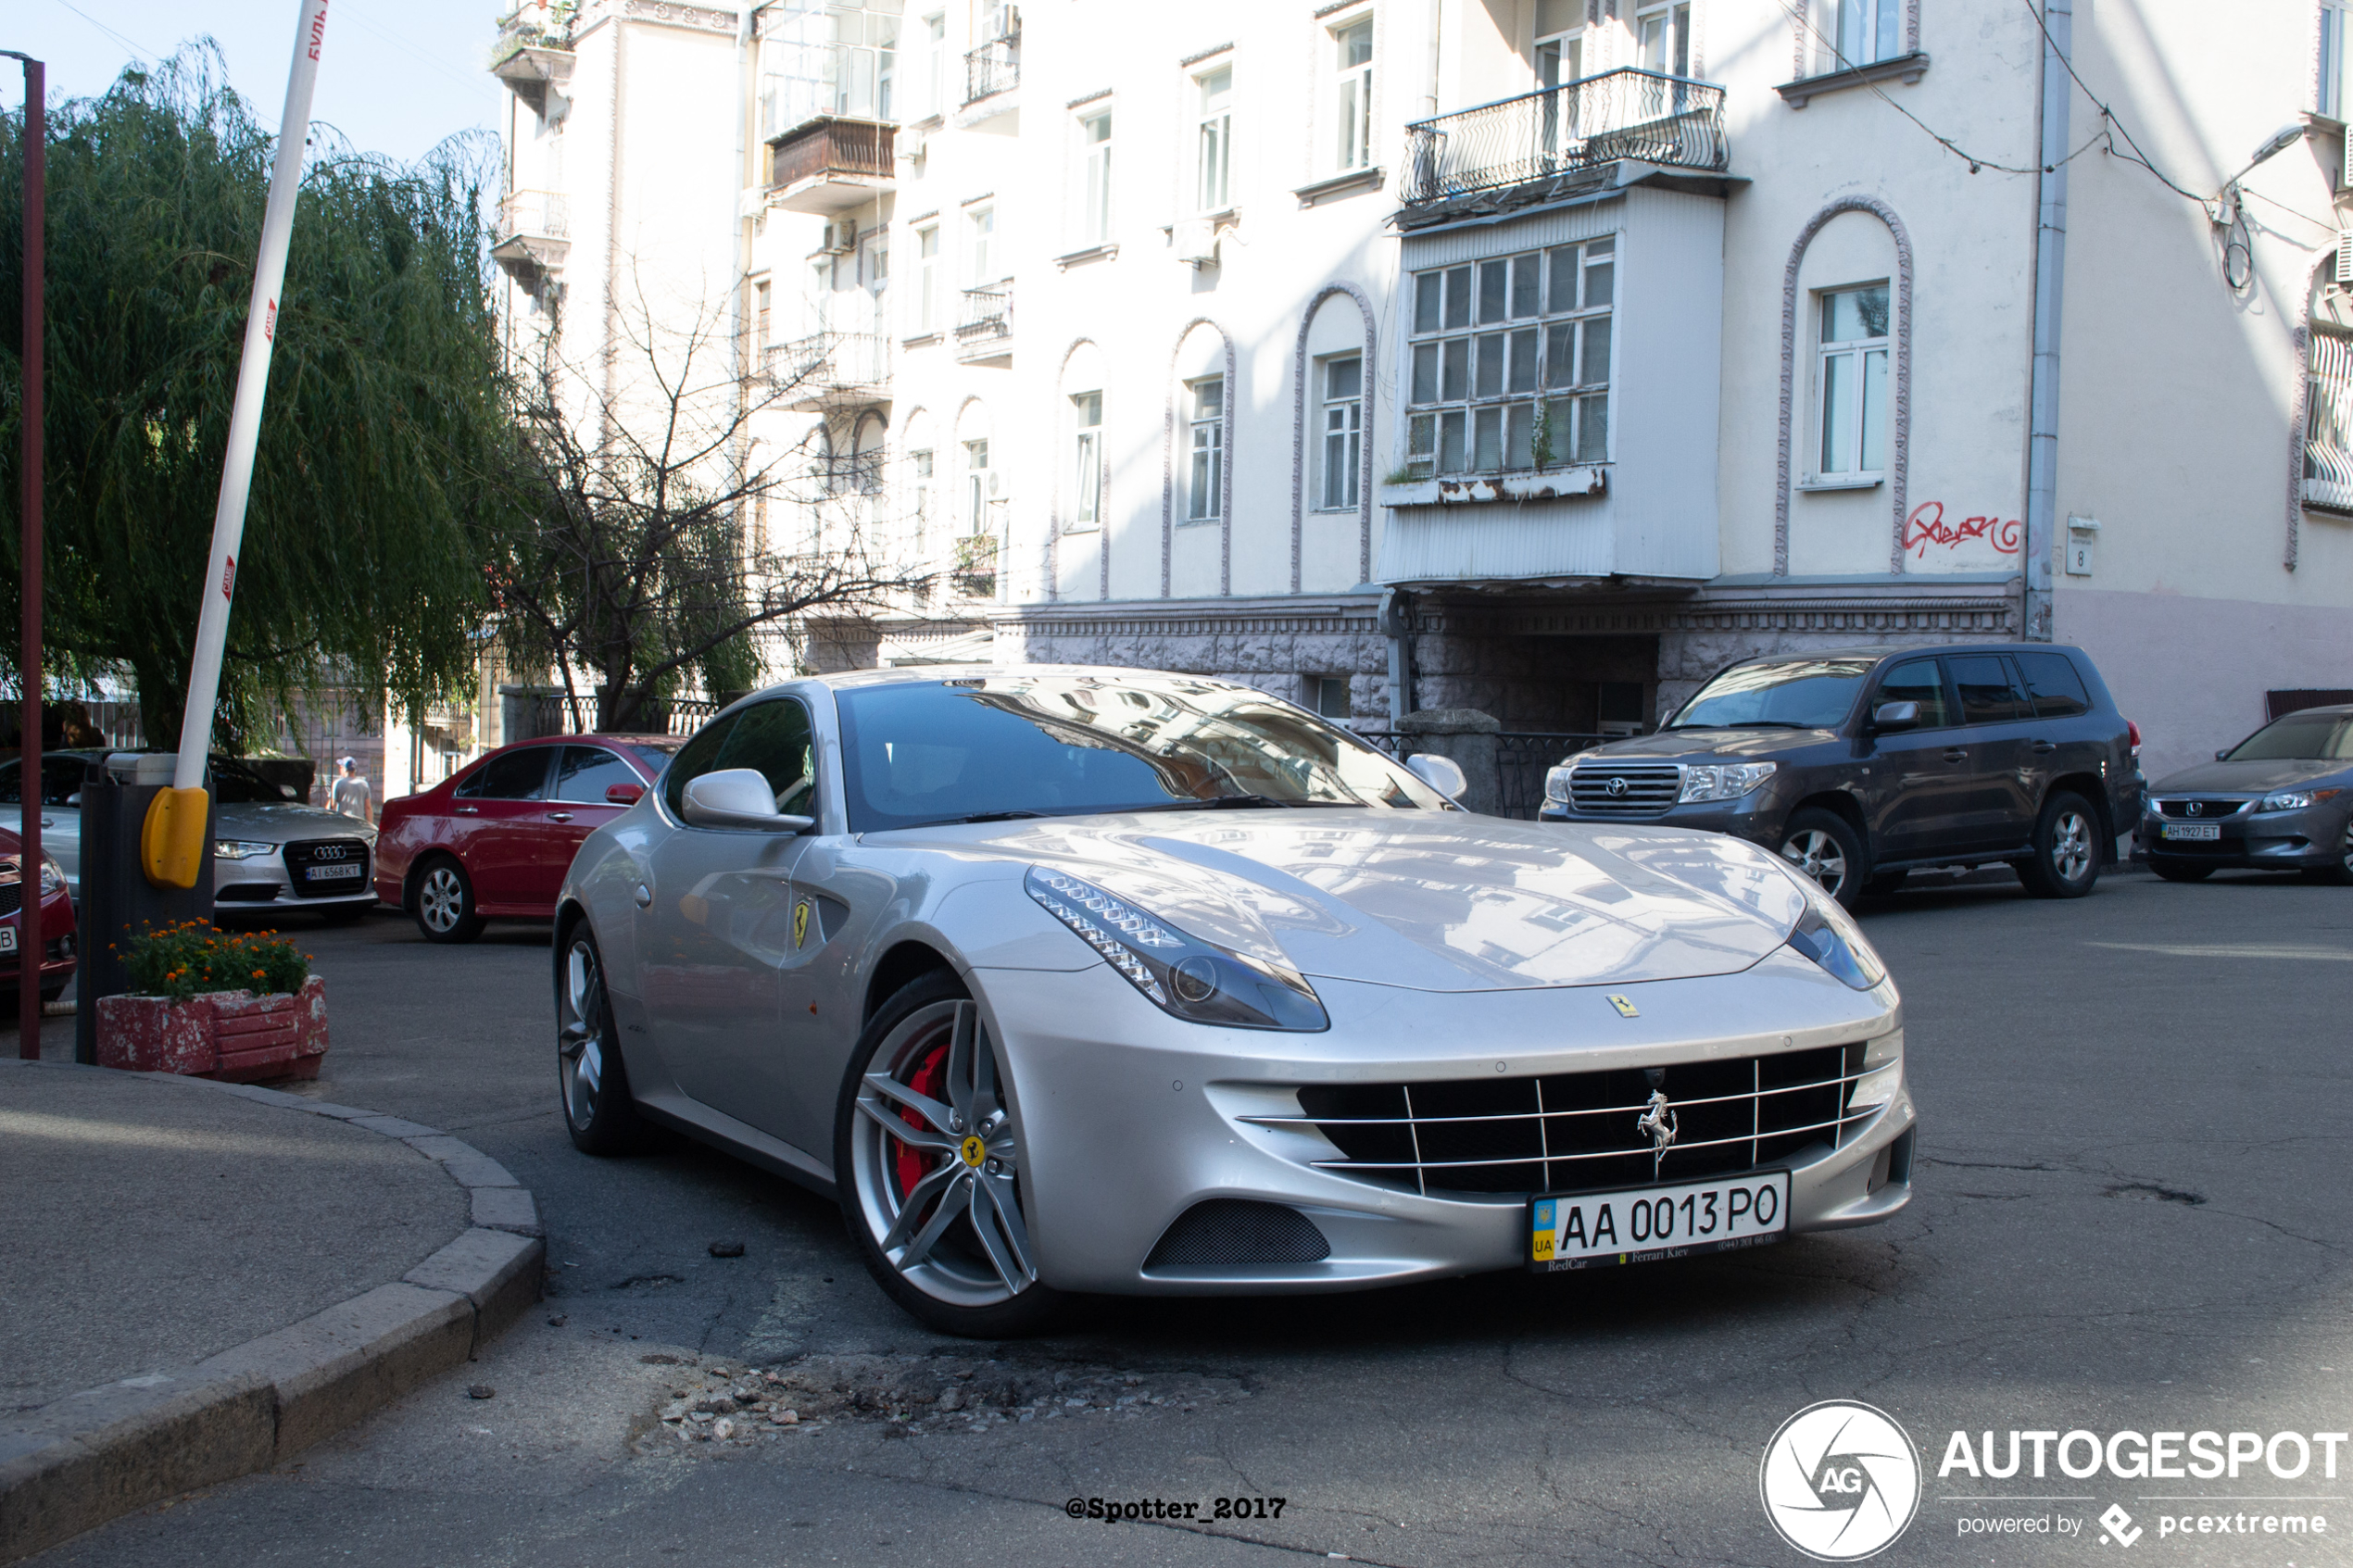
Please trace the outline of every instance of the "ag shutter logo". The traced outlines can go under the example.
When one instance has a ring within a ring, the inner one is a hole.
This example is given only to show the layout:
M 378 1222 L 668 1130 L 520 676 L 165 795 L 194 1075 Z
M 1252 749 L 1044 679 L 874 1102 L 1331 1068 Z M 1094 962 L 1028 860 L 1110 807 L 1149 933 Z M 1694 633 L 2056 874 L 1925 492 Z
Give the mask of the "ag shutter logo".
M 1915 1448 L 1900 1425 L 1880 1410 L 1857 1402 L 1831 1400 L 1807 1407 L 1786 1421 L 1768 1443 L 1760 1469 L 1760 1492 L 1767 1517 L 1785 1541 L 1803 1554 L 1823 1562 L 1850 1562 L 1870 1557 L 1899 1538 L 1915 1515 L 1920 1497 L 1920 1465 Z

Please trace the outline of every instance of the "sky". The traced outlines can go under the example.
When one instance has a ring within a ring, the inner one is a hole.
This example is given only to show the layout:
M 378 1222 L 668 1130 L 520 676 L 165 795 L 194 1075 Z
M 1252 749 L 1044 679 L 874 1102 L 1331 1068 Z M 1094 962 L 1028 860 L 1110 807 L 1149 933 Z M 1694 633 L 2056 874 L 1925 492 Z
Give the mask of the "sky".
M 501 86 L 484 67 L 499 14 L 510 7 L 495 0 L 332 0 L 312 116 L 340 130 L 359 151 L 412 160 L 447 135 L 469 129 L 495 130 L 502 123 Z M 6 0 L 0 6 L 0 47 L 30 54 L 46 63 L 48 103 L 102 93 L 127 65 L 167 57 L 185 40 L 208 34 L 221 45 L 231 85 L 251 102 L 262 121 L 274 129 L 282 112 L 297 20 L 303 10 L 297 0 Z M 0 105 L 13 111 L 23 104 L 23 81 L 17 61 L 0 59 Z

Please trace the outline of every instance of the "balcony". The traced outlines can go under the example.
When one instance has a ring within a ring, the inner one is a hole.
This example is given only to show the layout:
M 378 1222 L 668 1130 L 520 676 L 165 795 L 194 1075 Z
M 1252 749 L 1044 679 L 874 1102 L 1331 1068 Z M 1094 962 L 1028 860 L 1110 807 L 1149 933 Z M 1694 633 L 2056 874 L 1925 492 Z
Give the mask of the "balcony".
M 504 33 L 493 52 L 492 73 L 504 82 L 516 95 L 542 118 L 560 118 L 549 115 L 549 95 L 572 81 L 576 56 L 570 48 L 549 46 L 535 31 Z
M 2353 513 L 2353 339 L 2324 331 L 2310 333 L 2302 487 L 2304 505 L 2334 512 Z
M 886 122 L 827 115 L 816 118 L 770 138 L 773 155 L 768 200 L 772 206 L 794 211 L 827 216 L 862 206 L 895 187 L 895 126 Z
M 1010 366 L 1013 351 L 1013 283 L 1009 279 L 991 287 L 962 290 L 963 307 L 955 332 L 957 359 L 965 364 Z
M 568 199 L 561 194 L 539 189 L 513 192 L 500 202 L 491 257 L 503 270 L 535 295 L 549 274 L 560 270 L 568 257 L 570 245 Z
M 1469 209 L 1502 210 L 1565 196 L 1606 182 L 1612 164 L 1631 163 L 1719 175 L 1730 167 L 1721 86 L 1632 69 L 1622 69 L 1410 125 L 1403 194 L 1408 228 Z
M 1018 14 L 1007 9 L 1004 29 L 1000 35 L 984 40 L 965 55 L 967 79 L 963 108 L 957 117 L 957 125 L 963 129 L 1000 129 L 988 123 L 1017 114 L 1020 74 L 1021 33 Z M 1017 121 L 1009 120 L 1003 129 L 1011 130 Z
M 890 365 L 888 338 L 882 333 L 825 331 L 794 341 L 768 345 L 763 354 L 763 375 L 776 389 L 781 406 L 802 411 L 820 411 L 887 401 L 889 394 Z

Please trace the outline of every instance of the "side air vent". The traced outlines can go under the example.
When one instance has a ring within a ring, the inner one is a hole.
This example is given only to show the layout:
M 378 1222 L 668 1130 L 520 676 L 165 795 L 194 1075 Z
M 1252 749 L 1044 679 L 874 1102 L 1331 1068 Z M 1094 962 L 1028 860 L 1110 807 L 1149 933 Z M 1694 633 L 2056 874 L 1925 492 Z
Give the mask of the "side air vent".
M 1158 1241 L 1145 1263 L 1146 1270 L 1165 1266 L 1224 1266 L 1311 1263 L 1329 1257 L 1329 1242 L 1313 1222 L 1292 1208 L 1262 1201 L 1214 1198 L 1198 1203 L 1181 1214 Z

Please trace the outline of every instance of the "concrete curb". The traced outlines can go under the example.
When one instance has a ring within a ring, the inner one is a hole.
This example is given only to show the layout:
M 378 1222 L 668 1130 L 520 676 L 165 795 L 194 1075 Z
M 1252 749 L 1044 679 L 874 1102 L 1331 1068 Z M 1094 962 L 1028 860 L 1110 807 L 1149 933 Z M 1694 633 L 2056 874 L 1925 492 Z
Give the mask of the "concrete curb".
M 456 1137 L 399 1119 L 250 1085 L 174 1077 L 224 1094 L 336 1120 L 408 1143 L 469 1191 L 472 1225 L 403 1277 L 187 1368 L 130 1378 L 69 1396 L 0 1425 L 0 1562 L 14 1562 L 167 1496 L 271 1467 L 469 1359 L 539 1298 L 545 1268 L 544 1234 L 533 1198 L 503 1167 Z M 27 1061 L 8 1068 L 51 1071 L 104 1071 Z

